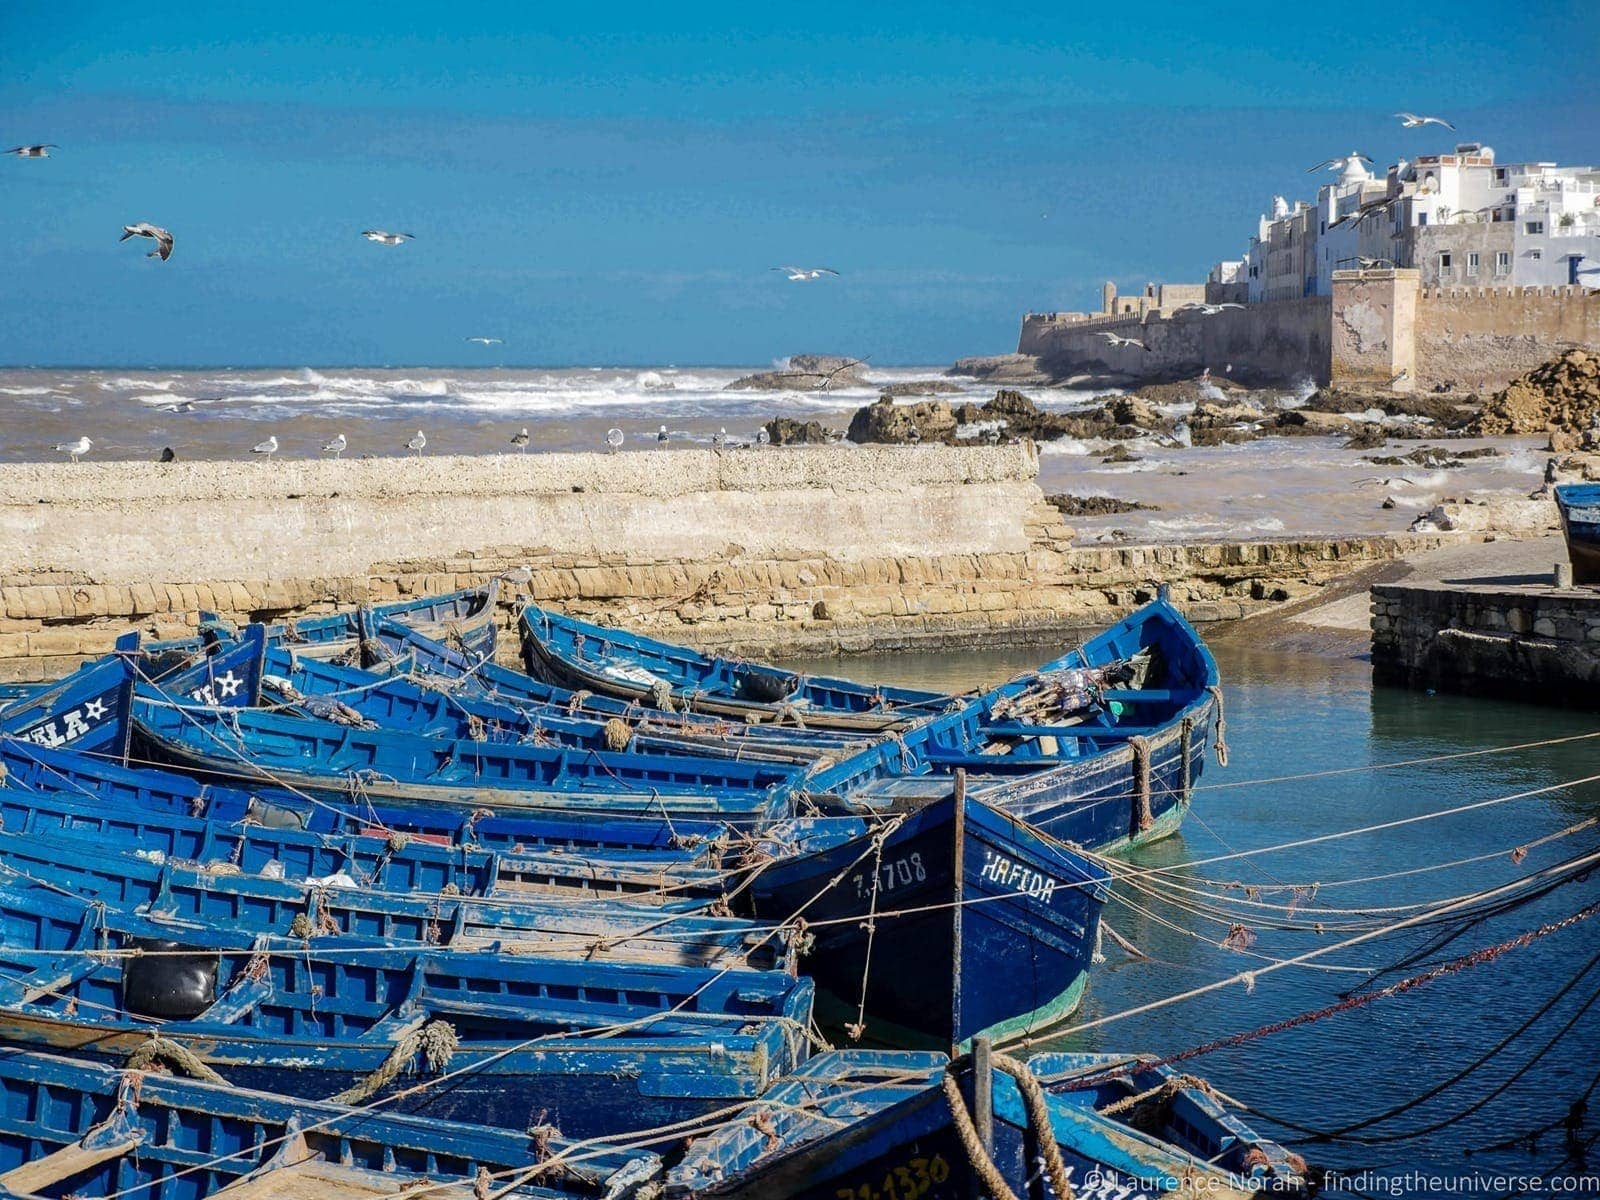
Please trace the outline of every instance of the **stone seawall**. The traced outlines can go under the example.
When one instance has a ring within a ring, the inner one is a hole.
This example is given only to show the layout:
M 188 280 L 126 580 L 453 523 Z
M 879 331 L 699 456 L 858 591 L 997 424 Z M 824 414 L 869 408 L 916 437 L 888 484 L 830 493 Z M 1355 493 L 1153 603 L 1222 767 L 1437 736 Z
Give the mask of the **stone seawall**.
M 1376 585 L 1372 589 L 1372 659 L 1376 682 L 1502 698 L 1514 698 L 1592 709 L 1600 708 L 1600 598 L 1591 589 L 1560 589 L 1553 586 L 1425 583 Z
M 1462 538 L 1452 534 L 1142 547 L 1080 547 L 1036 486 L 1037 454 L 1026 444 L 1000 447 L 843 447 L 331 462 L 30 465 L 0 468 L 0 678 L 45 678 L 67 671 L 132 627 L 166 637 L 192 628 L 202 608 L 239 620 L 274 619 L 474 585 L 509 571 L 518 591 L 536 601 L 707 646 L 770 654 L 1049 640 L 1142 603 L 1163 583 L 1197 620 L 1231 619 L 1411 550 Z
M 1329 299 L 1314 297 L 1260 304 L 1207 316 L 1194 312 L 1152 314 L 1144 318 L 1134 317 L 1067 320 L 1055 314 L 1030 314 L 1023 319 L 1018 353 L 1038 355 L 1051 370 L 1062 375 L 1084 373 L 1121 375 L 1147 382 L 1192 377 L 1207 368 L 1235 379 L 1251 385 L 1289 385 L 1308 378 L 1319 384 L 1329 381 L 1331 314 Z M 1113 347 L 1103 336 L 1105 332 L 1135 339 L 1147 348 Z
M 1572 346 L 1600 347 L 1600 292 L 1578 287 L 1494 289 L 1459 287 L 1424 287 L 1416 305 L 1415 330 L 1417 377 L 1424 387 L 1448 382 L 1460 390 L 1493 391 Z

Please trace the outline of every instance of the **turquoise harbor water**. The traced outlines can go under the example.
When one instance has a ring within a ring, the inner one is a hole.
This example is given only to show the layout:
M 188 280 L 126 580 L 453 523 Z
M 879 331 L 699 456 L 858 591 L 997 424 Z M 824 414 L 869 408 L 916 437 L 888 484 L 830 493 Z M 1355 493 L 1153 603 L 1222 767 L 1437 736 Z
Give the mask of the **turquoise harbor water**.
M 1596 715 L 1373 687 L 1365 660 L 1257 650 L 1238 635 L 1213 641 L 1227 696 L 1228 769 L 1209 763 L 1182 833 L 1137 855 L 1140 868 L 1171 867 L 1544 788 L 1550 792 L 1390 830 L 1193 867 L 1192 875 L 1261 887 L 1259 903 L 1288 904 L 1286 885 L 1321 884 L 1296 912 L 1251 907 L 1244 888 L 1184 894 L 1169 880 L 1120 883 L 1106 918 L 1151 959 L 1134 962 L 1109 942 L 1077 1022 L 1097 1021 L 1411 915 L 1413 908 L 1499 885 L 1600 846 L 1600 828 L 1586 828 L 1513 859 L 1511 851 L 1600 813 L 1600 783 L 1554 786 L 1600 774 L 1600 738 L 1487 755 L 1273 783 L 1255 781 L 1448 755 L 1600 731 Z M 1435 1133 L 1369 1144 L 1293 1142 L 1304 1136 L 1260 1116 L 1249 1118 L 1318 1164 L 1355 1171 L 1345 1195 L 1520 1195 L 1514 1175 L 1558 1175 L 1600 1194 L 1600 1160 L 1583 1172 L 1568 1162 L 1560 1129 L 1540 1137 L 1536 1148 L 1469 1153 L 1559 1120 L 1600 1072 L 1600 961 L 1600 914 L 1487 962 L 1359 1009 L 1204 1055 L 1181 1066 L 1269 1116 L 1314 1129 L 1340 1128 L 1411 1100 L 1463 1070 L 1567 987 L 1549 1010 L 1482 1067 L 1432 1099 L 1360 1133 L 1389 1140 L 1464 1114 Z M 1489 917 L 1445 945 L 1459 921 L 1408 931 L 1328 955 L 1320 967 L 1290 966 L 1206 995 L 1063 1036 L 1053 1046 L 1168 1054 L 1333 1004 L 1378 968 L 1421 950 L 1419 962 L 1373 981 L 1377 988 L 1571 913 L 1600 898 L 1594 878 L 1567 884 L 1513 911 Z M 828 660 L 834 671 L 959 690 L 1035 665 L 1045 650 L 1022 650 Z M 1221 948 L 1232 924 L 1245 924 L 1256 939 L 1248 952 Z M 1275 927 L 1322 921 L 1325 933 Z M 1482 862 L 1423 870 L 1482 855 Z

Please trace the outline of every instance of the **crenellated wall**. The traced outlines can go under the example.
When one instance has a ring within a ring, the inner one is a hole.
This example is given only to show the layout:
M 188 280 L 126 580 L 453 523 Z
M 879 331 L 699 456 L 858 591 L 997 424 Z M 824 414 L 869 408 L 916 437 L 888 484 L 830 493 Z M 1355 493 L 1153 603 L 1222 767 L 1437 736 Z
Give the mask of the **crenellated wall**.
M 1500 289 L 1457 287 L 1423 288 L 1417 302 L 1415 331 L 1418 380 L 1424 387 L 1452 381 L 1458 390 L 1493 391 L 1572 346 L 1600 347 L 1600 291 L 1561 285 L 1557 287 Z

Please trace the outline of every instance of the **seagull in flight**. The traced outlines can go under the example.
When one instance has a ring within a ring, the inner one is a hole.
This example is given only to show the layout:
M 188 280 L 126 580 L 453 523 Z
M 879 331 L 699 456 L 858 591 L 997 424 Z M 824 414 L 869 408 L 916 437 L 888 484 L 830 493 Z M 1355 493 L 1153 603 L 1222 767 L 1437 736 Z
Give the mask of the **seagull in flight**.
M 624 444 L 624 432 L 619 428 L 614 427 L 607 430 L 605 439 L 610 451 L 614 453 Z
M 324 454 L 333 454 L 337 460 L 348 446 L 346 435 L 341 432 L 333 438 L 322 445 L 321 449 Z
M 407 233 L 393 233 L 381 230 L 370 229 L 362 232 L 362 236 L 371 241 L 390 246 L 402 245 L 406 240 L 413 239 L 414 235 Z
M 1418 128 L 1433 124 L 1439 125 L 1453 131 L 1457 128 L 1448 121 L 1442 118 L 1415 114 L 1407 112 L 1393 114 L 1402 121 L 1403 127 L 1408 128 Z
M 1108 332 L 1103 332 L 1096 335 L 1107 340 L 1111 347 L 1132 346 L 1148 353 L 1148 347 L 1139 340 L 1121 336 Z
M 1328 159 L 1307 169 L 1307 173 L 1314 173 L 1325 168 L 1335 170 L 1342 170 L 1352 163 L 1358 161 L 1370 164 L 1374 161 L 1368 156 L 1355 152 L 1348 155 Z
M 1380 258 L 1371 258 L 1359 255 L 1357 260 L 1361 269 L 1389 269 L 1394 267 L 1392 260 Z
M 503 344 L 503 339 L 495 337 L 474 336 L 465 339 L 467 342 L 480 344 L 484 346 L 499 344 Z
M 839 271 L 829 268 L 810 268 L 794 266 L 782 266 L 769 268 L 773 271 L 785 272 L 789 281 L 806 281 L 818 279 L 825 275 L 839 275 Z
M 1196 310 L 1205 315 L 1214 315 L 1228 309 L 1244 309 L 1245 305 L 1233 302 L 1219 303 L 1215 304 L 1198 302 L 1191 302 L 1180 307 L 1179 311 Z
M 163 261 L 169 259 L 173 250 L 174 242 L 173 235 L 167 230 L 148 222 L 141 222 L 123 226 L 123 234 L 119 241 L 124 241 L 136 236 L 154 239 L 158 247 L 148 253 L 146 257 L 158 257 Z
M 162 406 L 161 411 L 176 414 L 185 414 L 195 411 L 195 407 L 194 402 L 187 400 L 181 400 L 173 403 Z
M 270 435 L 267 439 L 254 445 L 251 452 L 268 460 L 279 450 L 279 442 L 275 435 Z
M 56 144 L 35 144 L 18 146 L 4 152 L 21 158 L 44 158 L 49 157 L 49 150 L 59 148 Z
M 88 454 L 93 443 L 89 437 L 81 437 L 72 442 L 53 445 L 52 449 L 57 452 L 68 454 L 72 463 L 77 463 L 82 455 Z
M 522 427 L 510 440 L 510 445 L 516 447 L 520 454 L 525 452 L 530 439 L 529 432 L 526 427 Z

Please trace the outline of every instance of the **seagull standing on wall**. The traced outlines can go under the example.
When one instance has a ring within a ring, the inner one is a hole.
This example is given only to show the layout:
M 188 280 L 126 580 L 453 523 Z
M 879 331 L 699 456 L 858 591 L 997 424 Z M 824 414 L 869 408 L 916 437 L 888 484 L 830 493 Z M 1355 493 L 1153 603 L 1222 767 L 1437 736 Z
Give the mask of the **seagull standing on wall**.
M 529 431 L 526 427 L 522 427 L 510 440 L 510 444 L 516 448 L 521 453 L 525 453 L 528 444 L 530 439 Z
M 1306 173 L 1314 173 L 1325 168 L 1333 170 L 1342 170 L 1354 162 L 1364 162 L 1370 164 L 1374 161 L 1368 156 L 1355 152 L 1348 155 L 1329 159 L 1308 168 Z
M 374 242 L 390 246 L 397 246 L 402 244 L 407 240 L 414 239 L 414 235 L 407 233 L 392 233 L 381 230 L 370 229 L 362 232 L 362 236 Z
M 123 226 L 123 234 L 119 241 L 125 241 L 133 237 L 147 237 L 156 241 L 157 248 L 147 253 L 147 257 L 158 257 L 163 261 L 169 259 L 173 250 L 174 242 L 173 235 L 166 229 L 146 221 Z
M 340 457 L 348 445 L 346 436 L 342 432 L 321 446 L 322 453 L 333 454 L 336 459 Z
M 663 424 L 659 428 L 656 437 L 658 448 L 665 448 L 669 445 L 670 439 L 670 435 L 667 426 Z
M 418 430 L 415 436 L 408 441 L 406 445 L 408 449 L 414 451 L 419 458 L 427 444 L 427 440 L 422 430 Z
M 44 158 L 49 157 L 49 150 L 59 148 L 56 144 L 34 144 L 15 147 L 4 152 L 22 158 Z
M 81 437 L 70 443 L 55 444 L 52 449 L 57 452 L 68 454 L 72 463 L 77 463 L 82 455 L 86 454 L 91 450 L 92 442 L 88 437 Z
M 1393 114 L 1402 121 L 1403 127 L 1408 128 L 1418 128 L 1433 124 L 1439 125 L 1453 131 L 1457 128 L 1448 121 L 1442 118 L 1414 114 L 1406 112 Z
M 619 428 L 614 427 L 607 430 L 605 440 L 610 452 L 615 453 L 623 444 L 625 439 L 623 431 Z
M 275 435 L 271 435 L 268 439 L 258 443 L 252 447 L 252 453 L 269 460 L 279 450 L 279 442 Z

